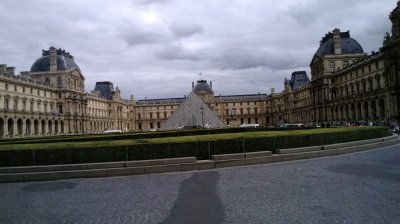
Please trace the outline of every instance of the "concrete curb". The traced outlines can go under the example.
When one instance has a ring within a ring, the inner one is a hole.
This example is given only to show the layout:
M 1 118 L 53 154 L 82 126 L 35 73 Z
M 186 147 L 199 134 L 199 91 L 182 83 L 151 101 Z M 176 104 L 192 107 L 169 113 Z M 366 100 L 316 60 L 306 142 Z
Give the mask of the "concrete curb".
M 213 160 L 198 160 L 194 157 L 189 157 L 166 159 L 137 161 L 115 162 L 104 163 L 82 164 L 53 165 L 47 166 L 7 167 L 0 168 L 0 183 L 13 182 L 40 181 L 44 181 L 64 179 L 87 178 L 150 174 L 154 173 L 173 172 L 200 170 L 226 167 L 250 165 L 262 164 L 314 158 L 344 154 L 374 149 L 394 145 L 400 143 L 400 139 L 398 135 L 393 135 L 388 137 L 375 139 L 329 145 L 277 150 L 281 154 L 274 154 L 270 151 L 255 152 L 234 154 L 217 155 L 213 155 Z

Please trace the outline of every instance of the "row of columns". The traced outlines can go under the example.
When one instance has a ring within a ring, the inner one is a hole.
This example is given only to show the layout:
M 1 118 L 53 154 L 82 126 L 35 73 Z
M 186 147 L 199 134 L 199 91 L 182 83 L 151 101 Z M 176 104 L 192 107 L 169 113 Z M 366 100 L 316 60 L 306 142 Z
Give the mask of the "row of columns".
M 28 136 L 49 135 L 60 134 L 64 134 L 65 130 L 64 120 L 46 120 L 44 119 L 40 120 L 36 119 L 10 118 L 5 118 L 7 119 L 0 118 L 0 137 L 14 137 L 21 136 L 19 137 Z
M 357 121 L 364 120 L 364 121 L 371 120 L 387 120 L 386 103 L 382 97 L 378 100 L 370 100 L 360 101 L 352 103 L 338 104 L 338 105 L 322 107 L 316 108 L 316 121 L 328 121 L 351 120 Z

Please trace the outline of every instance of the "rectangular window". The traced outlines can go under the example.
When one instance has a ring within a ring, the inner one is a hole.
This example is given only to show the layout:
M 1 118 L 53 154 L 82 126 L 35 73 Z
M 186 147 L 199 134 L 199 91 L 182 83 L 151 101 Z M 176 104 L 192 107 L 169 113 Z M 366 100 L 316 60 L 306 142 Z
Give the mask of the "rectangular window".
M 347 67 L 349 63 L 348 60 L 344 60 L 343 63 L 343 67 Z
M 330 71 L 331 73 L 335 72 L 335 62 L 331 61 L 329 65 L 330 67 Z
M 4 103 L 4 109 L 7 109 L 5 110 L 9 109 L 9 99 L 7 98 L 5 98 Z
M 63 113 L 63 109 L 62 105 L 58 105 L 58 111 L 61 115 Z

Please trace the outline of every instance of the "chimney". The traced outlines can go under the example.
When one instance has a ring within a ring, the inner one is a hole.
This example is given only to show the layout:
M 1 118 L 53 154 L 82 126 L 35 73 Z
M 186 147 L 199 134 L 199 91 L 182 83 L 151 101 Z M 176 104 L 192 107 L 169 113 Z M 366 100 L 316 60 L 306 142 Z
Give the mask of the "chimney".
M 6 64 L 0 64 L 0 74 L 2 74 L 6 73 Z
M 54 72 L 57 71 L 57 52 L 55 47 L 50 47 L 49 51 L 50 53 L 50 72 Z
M 337 28 L 333 30 L 333 34 L 334 46 L 334 53 L 335 55 L 342 54 L 340 38 L 340 30 Z
M 192 82 L 192 89 L 194 89 L 194 82 Z
M 13 75 L 15 75 L 15 67 L 6 67 L 6 73 Z
M 210 86 L 212 90 L 212 81 L 210 81 Z

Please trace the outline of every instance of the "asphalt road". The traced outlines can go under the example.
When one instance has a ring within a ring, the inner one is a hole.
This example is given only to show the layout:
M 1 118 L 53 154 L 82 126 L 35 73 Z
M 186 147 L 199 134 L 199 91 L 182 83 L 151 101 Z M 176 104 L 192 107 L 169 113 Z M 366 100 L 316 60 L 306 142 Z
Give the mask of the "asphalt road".
M 400 145 L 387 148 L 354 154 L 291 162 L 190 172 L 109 178 L 68 180 L 47 182 L 14 183 L 0 184 L 0 223 L 152 223 L 173 224 L 220 223 L 238 224 L 247 223 L 383 223 L 400 223 Z

